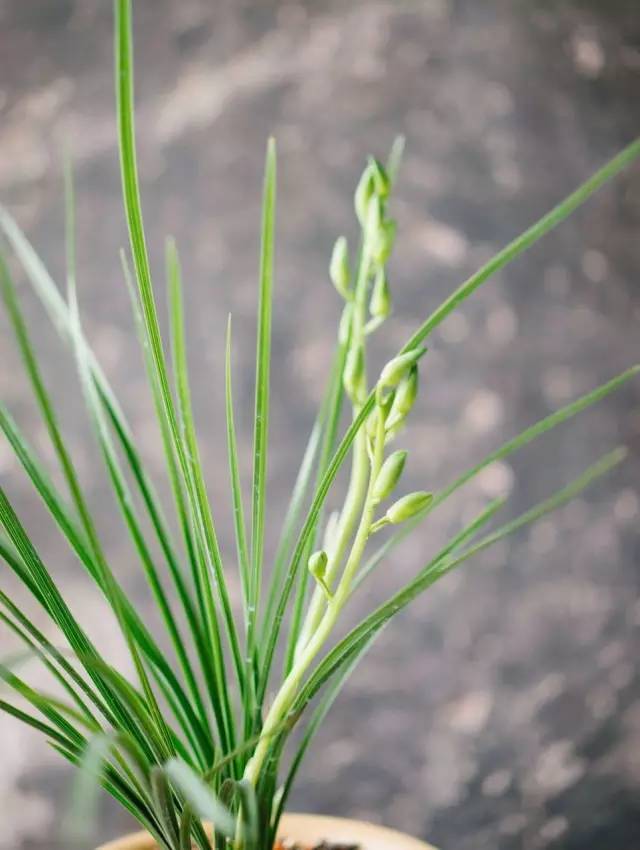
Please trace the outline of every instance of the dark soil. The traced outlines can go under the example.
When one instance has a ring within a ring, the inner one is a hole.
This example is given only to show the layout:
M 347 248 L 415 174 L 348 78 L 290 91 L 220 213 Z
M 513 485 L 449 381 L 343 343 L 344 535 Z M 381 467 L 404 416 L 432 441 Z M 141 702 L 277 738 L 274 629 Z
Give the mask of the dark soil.
M 274 850 L 359 850 L 359 845 L 355 844 L 331 843 L 323 841 L 310 847 L 309 845 L 301 845 L 297 843 L 293 843 L 289 842 L 285 839 L 277 844 Z

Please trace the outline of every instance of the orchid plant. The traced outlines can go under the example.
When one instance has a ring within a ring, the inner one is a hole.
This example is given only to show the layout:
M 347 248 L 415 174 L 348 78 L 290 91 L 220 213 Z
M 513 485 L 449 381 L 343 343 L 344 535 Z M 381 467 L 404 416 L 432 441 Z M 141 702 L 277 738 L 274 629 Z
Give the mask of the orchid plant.
M 167 850 L 222 849 L 271 850 L 294 780 L 313 737 L 349 674 L 388 621 L 443 576 L 493 544 L 563 504 L 624 458 L 624 448 L 610 451 L 573 482 L 516 518 L 495 524 L 505 499 L 491 501 L 423 564 L 418 564 L 413 578 L 337 641 L 333 635 L 348 603 L 398 543 L 479 473 L 607 396 L 639 371 L 635 366 L 541 420 L 497 448 L 441 490 L 403 493 L 402 479 L 408 451 L 397 446 L 417 395 L 428 337 L 467 297 L 558 224 L 640 154 L 638 139 L 466 280 L 423 322 L 379 374 L 371 374 L 367 354 L 370 337 L 384 327 L 392 308 L 387 266 L 397 236 L 390 201 L 401 158 L 402 140 L 397 140 L 386 163 L 370 158 L 355 191 L 355 211 L 361 233 L 356 252 L 341 235 L 334 245 L 328 274 L 344 304 L 326 390 L 300 468 L 272 564 L 264 556 L 269 422 L 269 398 L 276 179 L 276 143 L 267 147 L 260 254 L 252 484 L 245 513 L 232 398 L 231 321 L 226 338 L 226 431 L 236 547 L 234 558 L 222 552 L 202 466 L 190 395 L 180 261 L 175 243 L 166 244 L 170 339 L 162 337 L 144 230 L 135 151 L 131 0 L 115 0 L 115 73 L 122 186 L 131 253 L 120 255 L 156 412 L 180 539 L 175 540 L 144 462 L 142 449 L 84 331 L 78 305 L 75 265 L 73 184 L 68 167 L 66 181 L 67 280 L 63 295 L 10 213 L 0 207 L 0 227 L 13 259 L 0 255 L 0 287 L 15 338 L 61 474 L 58 485 L 3 403 L 0 422 L 4 436 L 77 560 L 108 604 L 136 672 L 131 680 L 105 659 L 58 588 L 52 563 L 37 548 L 4 489 L 0 490 L 0 553 L 4 576 L 11 572 L 48 619 L 51 627 L 43 633 L 10 590 L 0 590 L 0 619 L 24 644 L 25 652 L 2 661 L 0 676 L 17 700 L 0 699 L 0 709 L 38 730 L 61 756 L 83 769 L 73 805 L 84 815 L 92 785 L 102 785 Z M 75 459 L 62 432 L 54 398 L 47 389 L 10 269 L 15 260 L 72 354 L 96 442 L 96 463 L 101 461 L 166 635 L 158 639 L 127 595 L 97 529 Z M 61 697 L 29 685 L 18 672 L 23 660 L 35 657 L 58 682 Z M 340 469 L 349 462 L 351 471 L 337 511 L 325 513 L 325 504 Z M 237 568 L 242 604 L 233 605 L 229 575 Z

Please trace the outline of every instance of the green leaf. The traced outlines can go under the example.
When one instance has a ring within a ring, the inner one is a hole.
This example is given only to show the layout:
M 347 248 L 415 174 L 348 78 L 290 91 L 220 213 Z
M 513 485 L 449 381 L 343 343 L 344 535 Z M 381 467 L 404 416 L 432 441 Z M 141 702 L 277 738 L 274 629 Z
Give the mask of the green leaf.
M 239 645 L 222 565 L 222 561 L 203 473 L 192 408 L 188 371 L 183 309 L 181 273 L 176 245 L 169 239 L 166 248 L 167 277 L 169 286 L 170 326 L 174 369 L 183 439 L 175 444 L 183 465 L 192 518 L 200 526 L 199 547 L 199 592 L 205 603 L 205 612 L 209 627 L 216 687 L 214 708 L 222 741 L 225 746 L 233 747 L 235 738 L 233 714 L 228 691 L 222 645 L 220 639 L 214 597 L 214 588 L 211 580 L 209 566 L 213 567 L 239 682 L 244 681 Z
M 58 626 L 95 684 L 116 718 L 130 731 L 134 727 L 126 707 L 93 665 L 99 658 L 97 651 L 73 616 L 14 511 L 4 491 L 0 487 L 0 521 L 19 556 L 28 584 L 47 612 Z M 9 559 L 9 566 L 13 565 Z
M 225 361 L 225 402 L 227 441 L 230 480 L 232 495 L 236 548 L 243 595 L 245 617 L 249 606 L 251 588 L 250 563 L 241 486 L 233 403 L 231 360 L 231 315 L 228 316 Z
M 6 267 L 3 262 L 0 271 L 3 294 L 30 378 L 50 436 L 80 516 L 94 548 L 98 545 L 92 522 L 71 459 L 59 430 L 53 407 L 44 386 Z M 143 498 L 164 553 L 168 562 L 182 602 L 193 626 L 193 617 L 187 592 L 182 581 L 166 528 L 151 487 L 146 477 L 123 417 L 103 376 L 83 337 L 82 345 L 103 404 L 114 426 Z M 70 340 L 71 334 L 69 314 L 46 271 L 14 223 L 1 209 L 2 221 L 33 283 L 54 321 Z M 80 551 L 80 545 L 77 538 L 72 543 L 85 563 L 96 574 L 95 566 L 89 563 L 92 556 Z M 51 511 L 56 510 L 51 501 L 51 487 L 47 492 L 40 490 Z M 62 525 L 64 533 L 69 537 L 69 524 Z M 146 565 L 153 570 L 153 564 L 146 554 Z M 57 509 L 57 521 L 63 523 L 61 511 Z M 157 591 L 159 587 L 157 577 L 152 577 Z M 189 682 L 193 693 L 194 683 L 192 674 Z M 165 599 L 163 604 L 166 610 L 168 604 Z M 173 676 L 173 685 L 178 684 Z M 185 666 L 184 655 L 181 663 Z M 31 475 L 33 470 L 26 469 Z
M 191 838 L 193 822 L 193 815 L 190 806 L 185 805 L 180 819 L 179 838 L 179 850 L 192 850 L 192 845 Z
M 179 841 L 179 831 L 177 815 L 174 801 L 167 776 L 163 768 L 156 766 L 151 770 L 150 777 L 152 794 L 158 818 L 172 846 L 177 846 Z
M 166 525 L 152 486 L 147 478 L 124 415 L 86 340 L 82 336 L 82 342 L 101 401 L 115 430 L 167 561 L 190 623 L 194 628 L 194 617 Z M 82 503 L 83 497 L 72 462 L 58 429 L 54 411 L 41 379 L 6 266 L 3 260 L 0 269 L 2 291 L 41 410 L 72 495 L 86 527 L 88 512 Z M 36 293 L 41 300 L 54 324 L 67 342 L 72 342 L 71 323 L 69 311 L 44 266 L 25 237 L 7 211 L 0 207 L 0 223 L 19 258 Z M 84 545 L 70 539 L 68 523 L 63 523 L 59 509 L 55 518 L 87 567 L 95 578 L 97 573 Z M 176 697 L 180 699 L 178 683 L 159 652 L 154 650 L 156 666 L 163 666 L 163 677 L 170 683 Z M 54 512 L 51 486 L 48 494 L 39 487 L 47 506 Z M 33 472 L 33 459 L 30 470 L 23 456 L 22 461 L 31 477 Z M 135 628 L 138 633 L 144 630 L 138 618 Z M 150 635 L 146 631 L 145 644 L 150 646 Z M 41 469 L 39 473 L 41 481 L 47 480 Z M 130 605 L 129 619 L 135 615 Z M 79 548 L 84 547 L 84 556 Z
M 242 780 L 236 783 L 236 792 L 240 799 L 240 803 L 243 822 L 243 835 L 244 841 L 243 846 L 244 850 L 253 850 L 258 847 L 259 835 L 259 815 L 257 798 L 255 789 L 247 780 Z
M 91 738 L 88 742 L 78 765 L 79 771 L 72 787 L 71 801 L 62 823 L 62 838 L 72 846 L 80 846 L 90 842 L 95 830 L 97 815 L 98 792 L 101 786 L 104 773 L 104 764 L 108 761 L 115 739 L 113 733 L 102 733 Z
M 269 417 L 269 405 L 271 341 L 274 241 L 276 186 L 276 149 L 274 140 L 270 139 L 267 147 L 264 182 L 260 260 L 256 361 L 252 497 L 251 554 L 251 575 L 248 606 L 247 653 L 253 663 L 255 648 L 255 632 L 261 596 L 263 561 Z
M 514 533 L 523 527 L 529 525 L 570 501 L 592 483 L 610 471 L 625 460 L 628 454 L 626 447 L 618 447 L 603 456 L 572 482 L 559 490 L 553 495 L 489 534 L 447 564 L 447 571 L 506 537 Z
M 78 691 L 77 685 L 95 701 L 107 718 L 109 714 L 86 683 L 62 655 L 11 601 L 4 593 L 0 590 L 0 604 L 7 610 L 0 610 L 0 618 L 20 639 L 28 648 L 28 657 L 37 657 L 57 680 L 71 698 L 80 711 L 81 722 L 92 731 L 99 731 L 101 727 L 95 715 Z
M 116 473 L 115 453 L 110 450 L 109 435 L 104 421 L 82 341 L 76 287 L 75 264 L 75 209 L 71 166 L 67 161 L 65 171 L 65 224 L 67 252 L 67 291 L 72 324 L 71 328 L 75 352 L 81 383 L 96 432 L 122 508 L 127 508 L 124 488 L 119 488 Z M 136 645 L 128 625 L 112 575 L 92 524 L 88 523 L 87 530 L 94 554 L 107 591 L 108 599 L 126 642 L 151 712 L 166 749 L 166 755 L 172 755 L 174 751 L 167 727 Z M 129 532 L 134 533 L 135 523 L 128 523 Z
M 402 349 L 401 353 L 408 352 L 421 344 L 441 322 L 486 281 L 561 223 L 598 190 L 630 164 L 640 153 L 640 138 L 630 144 L 598 170 L 572 193 L 521 234 L 513 240 L 463 283 L 426 319 Z
M 243 603 L 243 612 L 247 646 L 246 651 L 246 668 L 243 701 L 244 726 L 243 733 L 245 738 L 249 735 L 258 719 L 258 708 L 256 700 L 255 666 L 258 658 L 251 651 L 252 630 L 255 626 L 255 608 L 252 616 L 251 611 L 254 604 L 252 594 L 252 577 L 240 478 L 232 392 L 231 355 L 231 318 L 229 314 L 227 326 L 225 365 L 225 408 L 228 458 L 233 508 L 235 539 Z
M 34 454 L 18 430 L 15 423 L 0 404 L 0 425 L 35 487 L 83 565 L 108 600 L 108 591 L 103 574 L 84 540 L 83 536 Z M 153 639 L 113 576 L 112 592 L 116 593 L 129 627 L 138 646 L 152 664 L 159 682 L 178 718 L 183 718 L 189 735 L 195 734 L 190 730 L 197 730 L 199 748 L 204 748 L 206 763 L 210 757 L 207 737 L 189 703 L 164 654 Z M 6 545 L 0 539 L 0 554 L 12 569 L 27 586 L 39 602 L 48 610 L 46 602 L 38 588 Z M 98 700 L 94 692 L 84 690 L 104 714 L 106 704 Z M 112 715 L 104 715 L 113 722 Z
M 198 817 L 209 820 L 215 824 L 216 831 L 228 837 L 233 837 L 235 833 L 235 819 L 229 810 L 222 805 L 213 791 L 189 765 L 177 759 L 171 759 L 165 766 L 166 773 L 172 783 L 182 794 Z
M 48 724 L 5 701 L 0 698 L 0 711 L 9 714 L 25 724 L 47 736 L 51 741 L 55 741 L 65 746 L 73 746 L 73 742 L 55 728 L 55 726 Z
M 209 569 L 213 569 L 222 605 L 226 630 L 238 678 L 242 683 L 243 667 L 236 629 L 232 614 L 216 535 L 205 491 L 201 467 L 193 455 L 195 440 L 190 405 L 185 395 L 187 390 L 186 359 L 181 341 L 181 327 L 174 326 L 174 340 L 177 344 L 177 355 L 181 368 L 177 386 L 183 390 L 180 399 L 185 436 L 183 441 L 170 388 L 167 368 L 154 293 L 144 230 L 135 150 L 131 8 L 128 0 L 116 0 L 116 46 L 115 67 L 120 159 L 123 196 L 146 340 L 149 347 L 152 385 L 157 384 L 162 416 L 171 438 L 187 493 L 191 513 L 198 537 L 199 555 L 203 557 L 201 574 L 207 617 L 207 627 L 212 639 L 216 640 L 217 628 L 213 590 Z M 225 724 L 219 732 L 233 742 L 233 715 L 225 711 Z M 226 677 L 222 676 L 218 683 L 222 700 L 226 704 Z M 180 287 L 177 259 L 171 270 L 174 274 L 173 287 Z M 217 651 L 216 663 L 223 670 L 223 658 Z

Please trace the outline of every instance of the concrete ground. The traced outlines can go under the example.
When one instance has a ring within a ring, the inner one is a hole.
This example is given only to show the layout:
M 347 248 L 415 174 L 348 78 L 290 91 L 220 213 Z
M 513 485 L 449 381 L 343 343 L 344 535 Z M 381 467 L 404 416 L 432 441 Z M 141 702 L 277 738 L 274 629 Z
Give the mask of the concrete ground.
M 640 21 L 635 0 L 536 2 L 425 0 L 286 2 L 136 0 L 138 123 L 142 186 L 154 267 L 160 272 L 164 235 L 176 236 L 184 264 L 196 404 L 211 492 L 225 550 L 233 552 L 222 417 L 224 328 L 229 310 L 234 313 L 236 390 L 245 481 L 250 474 L 253 343 L 261 171 L 265 139 L 273 132 L 279 143 L 278 237 L 268 541 L 270 553 L 327 369 L 339 306 L 325 273 L 331 245 L 341 231 L 355 237 L 351 193 L 368 152 L 383 155 L 398 131 L 407 135 L 407 154 L 393 207 L 400 233 L 390 271 L 396 312 L 377 344 L 376 363 L 398 348 L 421 318 L 488 256 L 562 197 L 639 131 Z M 427 838 L 445 850 L 534 850 L 541 848 L 628 850 L 640 845 L 640 597 L 639 564 L 640 382 L 636 382 L 487 476 L 444 509 L 384 567 L 350 612 L 352 621 L 413 573 L 446 535 L 490 496 L 510 486 L 513 515 L 578 473 L 608 447 L 623 442 L 631 449 L 626 464 L 570 506 L 443 581 L 389 627 L 335 706 L 301 776 L 292 807 L 376 820 Z M 435 334 L 423 371 L 423 393 L 403 442 L 411 450 L 408 486 L 436 488 L 527 424 L 638 360 L 640 169 L 636 164 L 552 235 L 488 284 Z M 0 9 L 0 197 L 23 225 L 59 281 L 64 269 L 60 151 L 69 142 L 77 169 L 79 286 L 86 326 L 158 477 L 163 468 L 116 253 L 125 240 L 116 155 L 112 90 L 111 4 L 94 0 L 5 0 Z M 5 718 L 0 720 L 0 849 L 58 850 L 57 823 L 68 796 L 70 774 L 40 738 Z M 30 294 L 23 288 L 25 306 L 113 564 L 146 614 L 145 597 L 86 424 L 73 366 Z M 122 650 L 94 595 L 45 516 L 4 445 L 0 458 L 3 481 L 81 617 L 115 658 Z M 46 458 L 48 450 L 3 317 L 0 351 L 2 396 Z M 114 836 L 131 824 L 109 803 L 102 809 L 98 839 Z

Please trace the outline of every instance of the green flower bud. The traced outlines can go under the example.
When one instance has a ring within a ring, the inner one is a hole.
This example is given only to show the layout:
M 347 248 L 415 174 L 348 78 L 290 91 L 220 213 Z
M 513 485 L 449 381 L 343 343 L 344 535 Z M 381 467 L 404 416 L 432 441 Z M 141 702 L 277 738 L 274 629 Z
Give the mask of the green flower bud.
M 347 343 L 348 341 L 351 329 L 351 322 L 353 314 L 353 304 L 349 302 L 345 306 L 339 323 L 338 332 L 338 340 L 341 345 Z
M 361 226 L 364 228 L 367 222 L 369 203 L 374 195 L 375 187 L 370 165 L 367 165 L 361 177 L 356 190 L 354 198 L 355 211 Z
M 386 364 L 382 370 L 378 381 L 377 388 L 378 402 L 380 403 L 383 397 L 383 390 L 396 387 L 404 377 L 411 367 L 422 357 L 427 348 L 418 347 L 411 350 L 394 358 Z
M 411 518 L 419 513 L 429 506 L 434 498 L 432 493 L 422 491 L 418 491 L 409 494 L 396 501 L 388 510 L 386 514 L 386 519 L 393 524 L 399 524 Z
M 386 274 L 382 267 L 377 272 L 372 292 L 369 309 L 372 316 L 382 319 L 386 318 L 391 312 L 391 299 L 389 287 Z
M 388 431 L 392 430 L 405 419 L 412 408 L 417 396 L 419 383 L 418 376 L 418 368 L 415 363 L 397 387 L 386 425 Z
M 385 445 L 393 441 L 398 434 L 402 431 L 404 424 L 405 420 L 403 419 L 392 423 L 391 426 L 386 426 L 385 431 Z
M 377 196 L 373 195 L 368 204 L 366 221 L 364 226 L 366 237 L 372 247 L 378 241 L 378 234 L 382 226 L 383 218 L 381 201 Z
M 372 256 L 375 263 L 379 266 L 383 266 L 387 261 L 392 251 L 396 232 L 396 222 L 390 218 L 381 223 L 376 232 L 372 236 Z
M 385 461 L 377 475 L 373 489 L 372 496 L 374 503 L 377 504 L 381 502 L 389 496 L 396 486 L 402 474 L 406 461 L 407 451 L 399 450 L 392 453 Z
M 309 559 L 308 566 L 309 571 L 324 592 L 329 600 L 332 594 L 325 580 L 328 558 L 326 551 L 322 550 L 318 550 L 312 554 Z
M 350 296 L 350 288 L 351 274 L 349 264 L 348 247 L 346 237 L 340 236 L 335 242 L 331 258 L 329 271 L 331 280 L 338 292 L 347 300 Z
M 308 564 L 309 571 L 314 578 L 319 581 L 324 580 L 325 575 L 328 562 L 328 556 L 325 550 L 318 550 L 310 556 Z
M 362 400 L 366 392 L 364 347 L 360 344 L 350 349 L 346 359 L 343 377 L 343 383 L 345 390 L 352 401 L 358 402 Z
M 383 416 L 386 420 L 390 413 L 395 395 L 395 390 L 393 390 L 386 394 L 384 398 L 380 399 L 377 406 Z
M 374 440 L 376 436 L 377 431 L 378 419 L 378 411 L 374 408 L 373 412 L 367 417 L 366 424 L 366 433 L 370 440 Z
M 386 170 L 382 164 L 376 159 L 372 157 L 369 160 L 369 165 L 373 179 L 374 186 L 376 194 L 382 199 L 386 199 L 388 197 L 391 186 L 391 182 Z

